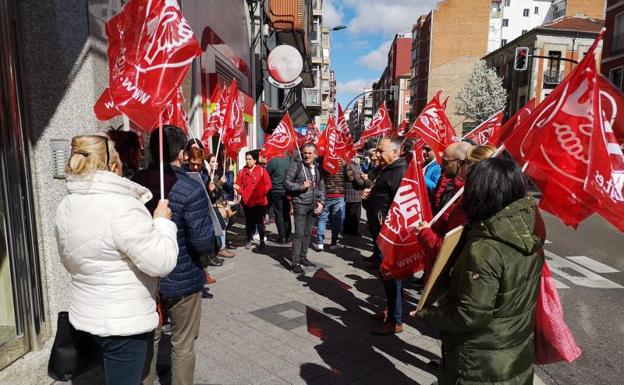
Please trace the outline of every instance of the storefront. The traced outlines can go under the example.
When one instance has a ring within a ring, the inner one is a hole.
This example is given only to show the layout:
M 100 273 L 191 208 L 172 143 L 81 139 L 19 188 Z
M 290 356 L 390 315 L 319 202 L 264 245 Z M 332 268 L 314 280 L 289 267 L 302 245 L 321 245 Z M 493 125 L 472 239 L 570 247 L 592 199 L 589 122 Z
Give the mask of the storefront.
M 34 211 L 27 140 L 25 139 L 24 112 L 21 83 L 21 71 L 17 56 L 16 9 L 9 0 L 0 0 L 0 371 L 30 351 L 39 348 L 45 335 L 43 331 L 47 317 L 44 311 L 39 258 L 37 246 L 37 234 L 34 224 Z

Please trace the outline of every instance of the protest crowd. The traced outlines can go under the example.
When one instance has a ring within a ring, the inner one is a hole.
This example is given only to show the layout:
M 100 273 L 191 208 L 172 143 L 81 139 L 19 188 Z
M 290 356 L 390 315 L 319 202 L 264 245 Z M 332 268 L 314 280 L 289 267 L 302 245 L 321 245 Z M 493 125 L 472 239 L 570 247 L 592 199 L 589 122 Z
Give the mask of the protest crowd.
M 534 362 L 573 360 L 581 353 L 572 339 L 561 345 L 547 338 L 570 333 L 562 319 L 549 318 L 539 295 L 549 287 L 543 250 L 546 234 L 537 201 L 529 193 L 529 180 L 543 188 L 545 170 L 534 155 L 518 150 L 528 136 L 537 146 L 544 137 L 527 134 L 532 122 L 549 104 L 527 105 L 528 113 L 512 117 L 503 125 L 502 114 L 459 139 L 447 118 L 439 92 L 425 108 L 429 119 L 418 119 L 404 132 L 391 126 L 385 111 L 379 111 L 367 129 L 354 139 L 341 109 L 322 132 L 312 125 L 304 135 L 295 130 L 287 112 L 260 149 L 246 151 L 244 166 L 236 163 L 245 132 L 235 107 L 236 81 L 221 90 L 222 102 L 215 114 L 214 130 L 200 138 L 193 137 L 187 127 L 172 118 L 149 126 L 149 143 L 142 153 L 140 133 L 112 129 L 105 134 L 73 137 L 68 167 L 67 195 L 58 208 L 56 232 L 62 263 L 73 278 L 69 319 L 74 328 L 90 335 L 100 350 L 107 385 L 154 384 L 159 341 L 164 333 L 171 335 L 171 384 L 192 385 L 196 362 L 195 341 L 199 335 L 201 308 L 210 304 L 210 285 L 219 284 L 210 274 L 211 267 L 223 265 L 242 252 L 266 253 L 267 242 L 290 246 L 288 264 L 293 274 L 300 275 L 315 267 L 314 253 L 330 251 L 340 258 L 344 237 L 371 236 L 374 246 L 364 260 L 379 279 L 379 289 L 384 291 L 386 305 L 372 316 L 371 333 L 386 336 L 402 332 L 410 316 L 438 331 L 442 345 L 441 362 L 430 363 L 439 367 L 438 384 L 532 384 Z M 416 309 L 406 308 L 406 286 L 415 285 L 432 297 Z M 230 239 L 234 222 L 245 224 L 244 242 Z M 594 206 L 615 222 L 621 213 L 598 204 Z M 576 72 L 587 76 L 593 55 L 588 54 Z M 550 344 L 548 357 L 539 356 L 538 342 Z M 277 233 L 268 234 L 264 224 L 275 222 Z M 453 233 L 457 234 L 449 252 L 444 251 Z M 541 202 L 550 202 L 546 188 Z M 215 150 L 211 136 L 220 137 Z M 604 124 L 594 123 L 594 130 L 604 129 Z M 139 159 L 147 159 L 147 167 L 141 168 Z M 600 196 L 587 191 L 595 203 Z M 93 216 L 102 220 L 87 223 Z

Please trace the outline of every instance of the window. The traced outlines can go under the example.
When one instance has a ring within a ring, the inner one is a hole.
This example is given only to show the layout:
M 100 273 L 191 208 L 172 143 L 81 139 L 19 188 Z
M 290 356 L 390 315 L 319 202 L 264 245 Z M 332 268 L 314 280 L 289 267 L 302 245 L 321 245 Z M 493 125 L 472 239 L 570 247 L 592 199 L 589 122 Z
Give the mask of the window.
M 552 74 L 558 74 L 560 67 L 560 62 L 559 58 L 562 56 L 561 51 L 550 51 L 549 50 L 548 55 L 552 58 L 548 60 L 548 71 Z
M 503 19 L 502 24 L 503 27 L 508 27 L 509 25 L 509 19 Z
M 539 14 L 539 7 L 537 6 L 535 6 L 534 10 L 534 14 Z
M 313 26 L 311 36 L 311 42 L 318 42 L 319 40 L 320 21 L 319 18 L 315 18 L 313 22 Z
M 528 17 L 530 12 L 530 9 L 524 9 L 523 11 L 523 15 L 524 17 Z
M 511 2 L 511 0 L 505 0 L 505 6 L 508 7 L 510 6 Z
M 623 12 L 615 16 L 612 49 L 611 48 L 612 53 L 619 53 L 624 50 L 624 12 Z
M 503 46 L 507 45 L 507 39 L 502 39 L 501 42 L 501 46 Z
M 620 68 L 615 68 L 610 70 L 609 74 L 609 78 L 610 80 L 617 88 L 622 89 L 624 84 L 623 83 L 624 67 L 618 67 Z
M 527 33 L 528 31 L 525 29 L 523 29 L 521 34 L 523 35 Z

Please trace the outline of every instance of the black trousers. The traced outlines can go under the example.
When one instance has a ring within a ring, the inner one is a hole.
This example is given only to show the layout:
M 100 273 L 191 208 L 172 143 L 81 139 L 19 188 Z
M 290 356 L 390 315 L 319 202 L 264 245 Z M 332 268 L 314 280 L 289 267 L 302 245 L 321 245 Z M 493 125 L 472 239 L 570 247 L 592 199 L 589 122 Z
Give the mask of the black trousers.
M 244 211 L 245 215 L 246 229 L 247 240 L 251 241 L 257 228 L 260 238 L 260 242 L 264 242 L 265 236 L 265 231 L 264 218 L 266 214 L 266 206 L 255 206 L 251 207 L 247 206 L 243 206 Z
M 290 205 L 290 201 L 285 193 L 277 192 L 270 192 L 269 197 L 271 206 L 275 214 L 275 221 L 278 233 L 278 238 L 280 242 L 286 241 L 291 233 Z
M 310 204 L 310 205 L 301 204 L 299 205 L 294 205 L 294 226 L 295 230 L 292 239 L 292 260 L 293 264 L 299 264 L 302 259 L 306 258 L 311 236 L 310 233 L 315 221 L 314 210 L 314 205 Z
M 361 216 L 361 212 L 362 206 L 361 202 L 346 202 L 346 207 L 345 218 L 343 226 L 343 233 L 350 235 L 358 235 L 359 231 L 359 225 Z

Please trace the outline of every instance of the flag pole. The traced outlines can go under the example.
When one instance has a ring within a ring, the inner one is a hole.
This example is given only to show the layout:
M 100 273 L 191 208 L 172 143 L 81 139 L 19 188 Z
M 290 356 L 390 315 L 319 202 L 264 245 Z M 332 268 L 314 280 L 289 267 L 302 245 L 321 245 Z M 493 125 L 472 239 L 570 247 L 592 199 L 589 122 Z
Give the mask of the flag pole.
M 303 157 L 301 152 L 297 141 L 296 138 L 293 138 L 295 141 L 296 146 L 299 153 L 302 164 L 303 164 Z M 308 181 L 307 175 L 304 169 L 304 175 L 305 181 Z
M 215 156 L 218 158 L 219 151 L 222 138 L 222 134 L 220 132 L 219 136 L 219 140 L 217 146 L 216 151 L 214 155 Z M 211 181 L 213 181 L 216 169 L 212 170 L 211 171 Z M 224 176 L 225 174 L 225 160 L 226 158 L 224 153 L 224 155 Z
M 160 185 L 160 194 L 161 200 L 165 200 L 164 181 L 164 164 L 163 145 L 164 139 L 163 135 L 162 112 L 159 116 L 159 163 Z

